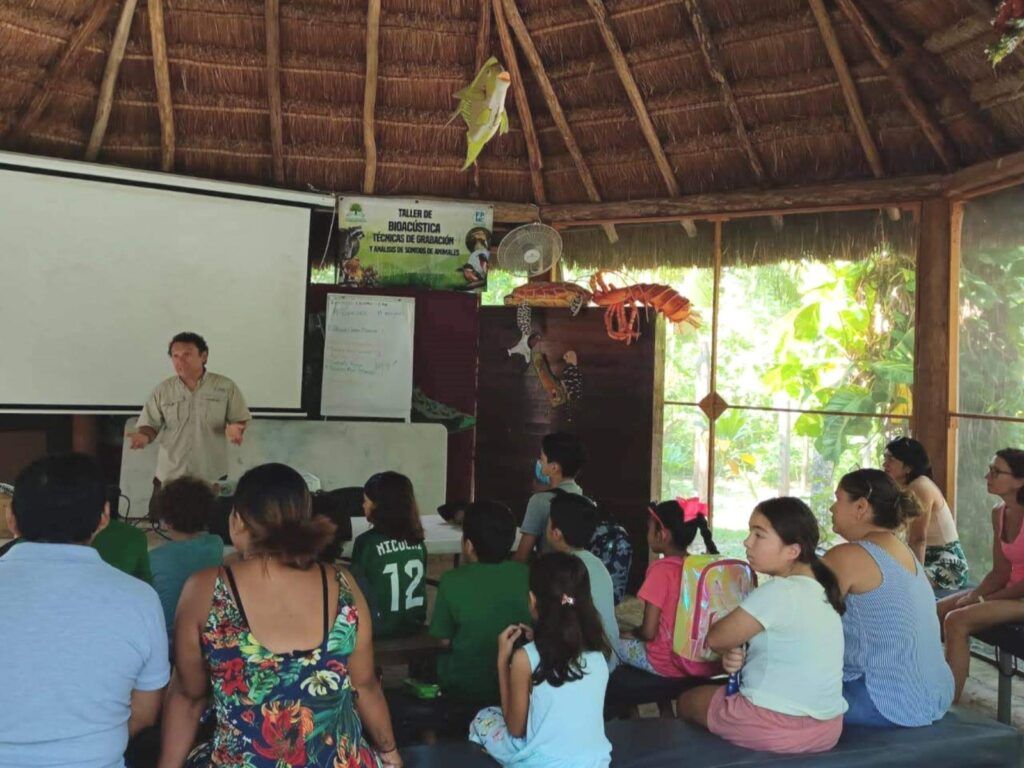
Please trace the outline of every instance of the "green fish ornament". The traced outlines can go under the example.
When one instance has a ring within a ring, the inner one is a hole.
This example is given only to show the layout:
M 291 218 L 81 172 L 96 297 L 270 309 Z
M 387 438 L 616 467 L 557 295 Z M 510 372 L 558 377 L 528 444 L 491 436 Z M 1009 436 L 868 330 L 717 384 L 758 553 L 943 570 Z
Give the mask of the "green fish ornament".
M 497 132 L 504 134 L 508 132 L 508 118 L 505 108 L 505 100 L 511 81 L 510 75 L 494 56 L 486 61 L 469 86 L 453 95 L 460 100 L 458 109 L 453 118 L 460 115 L 467 125 L 467 158 L 462 170 L 468 169 L 475 161 L 482 149 Z

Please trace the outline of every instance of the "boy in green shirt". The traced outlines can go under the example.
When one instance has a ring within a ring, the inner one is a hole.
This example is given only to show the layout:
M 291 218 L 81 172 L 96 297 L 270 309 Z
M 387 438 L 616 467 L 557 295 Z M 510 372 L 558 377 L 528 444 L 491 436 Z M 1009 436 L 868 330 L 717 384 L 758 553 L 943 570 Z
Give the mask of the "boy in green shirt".
M 153 581 L 148 550 L 148 542 L 145 534 L 142 530 L 122 521 L 111 517 L 109 524 L 94 537 L 92 545 L 99 553 L 103 560 L 114 567 L 149 584 Z
M 438 678 L 445 697 L 451 701 L 483 706 L 500 703 L 496 663 L 498 634 L 512 623 L 533 624 L 529 609 L 529 568 L 522 563 L 507 559 L 515 538 L 516 525 L 510 510 L 498 502 L 481 501 L 471 504 L 466 511 L 463 526 L 462 553 L 464 565 L 443 575 L 439 585 L 430 628 L 430 635 L 446 641 L 449 651 L 438 657 Z

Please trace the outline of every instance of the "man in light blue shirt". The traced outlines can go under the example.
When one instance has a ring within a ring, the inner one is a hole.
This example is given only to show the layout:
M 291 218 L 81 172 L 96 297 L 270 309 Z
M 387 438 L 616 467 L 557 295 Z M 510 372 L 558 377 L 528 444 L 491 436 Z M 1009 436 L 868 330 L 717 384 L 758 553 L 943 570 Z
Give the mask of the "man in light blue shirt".
M 169 678 L 167 639 L 160 602 L 152 587 L 105 564 L 89 542 L 110 521 L 103 479 L 97 464 L 85 455 L 45 457 L 26 468 L 18 477 L 7 524 L 22 541 L 0 559 L 0 643 L 4 656 L 3 681 L 0 690 L 0 768 L 60 766 L 64 768 L 121 768 L 129 736 L 157 722 L 163 689 Z

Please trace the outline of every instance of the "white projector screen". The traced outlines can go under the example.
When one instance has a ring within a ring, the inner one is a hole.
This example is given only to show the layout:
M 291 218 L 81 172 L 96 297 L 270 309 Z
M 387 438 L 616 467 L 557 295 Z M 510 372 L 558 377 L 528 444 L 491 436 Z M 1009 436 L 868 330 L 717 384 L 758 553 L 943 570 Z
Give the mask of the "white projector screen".
M 0 407 L 73 410 L 132 408 L 141 405 L 158 382 L 174 374 L 167 355 L 168 340 L 184 329 L 202 334 L 210 345 L 209 369 L 234 379 L 254 409 L 298 409 L 300 405 L 310 208 L 250 201 L 57 176 L 0 170 Z

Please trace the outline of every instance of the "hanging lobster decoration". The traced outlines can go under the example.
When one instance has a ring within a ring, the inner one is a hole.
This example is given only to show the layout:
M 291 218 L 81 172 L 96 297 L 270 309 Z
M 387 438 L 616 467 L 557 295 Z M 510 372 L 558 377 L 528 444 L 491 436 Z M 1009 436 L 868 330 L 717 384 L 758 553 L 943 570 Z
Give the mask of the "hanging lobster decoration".
M 590 278 L 591 299 L 597 306 L 606 308 L 605 315 L 606 330 L 610 338 L 630 344 L 640 336 L 638 311 L 640 306 L 653 309 L 663 315 L 671 322 L 676 324 L 685 322 L 696 328 L 700 323 L 699 316 L 692 309 L 691 302 L 667 285 L 640 283 L 620 288 L 605 281 L 605 272 L 599 271 Z
M 516 287 L 504 300 L 505 305 L 520 306 L 520 325 L 523 319 L 529 327 L 529 307 L 536 306 L 547 307 L 560 306 L 569 308 L 575 316 L 589 301 L 605 309 L 605 326 L 610 338 L 630 344 L 639 337 L 639 307 L 649 308 L 661 313 L 672 323 L 686 323 L 699 328 L 700 320 L 689 300 L 667 285 L 641 283 L 620 288 L 606 281 L 605 271 L 599 271 L 590 278 L 590 291 L 574 283 L 562 282 L 532 282 Z M 530 331 L 520 328 L 524 338 L 509 353 L 517 353 L 529 360 L 528 342 Z

